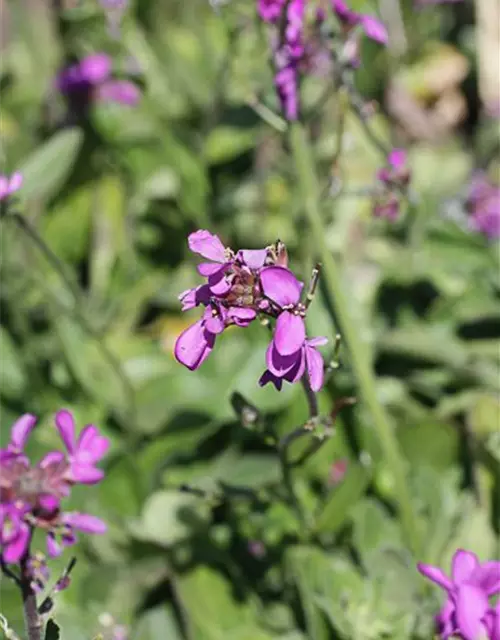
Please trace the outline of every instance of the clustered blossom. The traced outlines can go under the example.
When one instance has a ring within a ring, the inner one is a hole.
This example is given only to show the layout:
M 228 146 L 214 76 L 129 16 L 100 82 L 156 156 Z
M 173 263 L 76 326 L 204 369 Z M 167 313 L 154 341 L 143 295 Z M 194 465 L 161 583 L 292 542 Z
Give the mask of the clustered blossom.
M 114 102 L 129 106 L 135 106 L 140 98 L 140 91 L 134 83 L 127 80 L 113 78 L 112 58 L 104 53 L 96 53 L 87 56 L 78 62 L 64 69 L 57 78 L 56 83 L 58 88 L 68 99 L 71 105 L 80 110 L 84 110 L 94 102 Z
M 282 244 L 259 250 L 241 250 L 236 253 L 224 246 L 218 237 L 205 230 L 199 230 L 188 237 L 190 250 L 210 261 L 201 263 L 197 271 L 206 279 L 206 283 L 182 293 L 179 297 L 184 311 L 201 305 L 204 309 L 202 317 L 179 336 L 176 342 L 174 352 L 177 360 L 191 370 L 197 369 L 212 352 L 217 337 L 228 327 L 233 325 L 246 327 L 260 315 L 276 319 L 274 334 L 266 355 L 267 368 L 258 382 L 263 385 L 271 381 L 279 391 L 284 381 L 295 383 L 306 374 L 314 391 L 319 390 L 323 383 L 323 360 L 316 348 L 326 343 L 326 338 L 307 339 L 305 325 L 306 305 L 301 301 L 303 285 L 288 268 L 286 250 Z
M 69 496 L 72 487 L 76 484 L 95 484 L 103 478 L 104 472 L 95 466 L 105 454 L 109 446 L 108 440 L 101 436 L 94 425 L 87 425 L 76 439 L 74 418 L 69 411 L 61 410 L 55 415 L 55 425 L 66 448 L 66 453 L 58 450 L 49 452 L 36 465 L 32 465 L 24 450 L 27 441 L 37 422 L 37 418 L 30 414 L 23 415 L 12 426 L 10 441 L 5 449 L 0 449 L 1 474 L 0 479 L 0 545 L 2 562 L 16 564 L 29 556 L 32 535 L 37 528 L 45 533 L 48 556 L 53 557 L 58 556 L 65 546 L 73 545 L 76 541 L 76 532 L 95 533 L 105 533 L 106 525 L 98 517 L 82 513 L 62 511 L 61 501 Z M 34 556 L 29 559 L 33 567 L 35 582 L 43 580 L 46 571 L 38 556 Z
M 407 165 L 407 152 L 403 149 L 395 148 L 389 154 L 387 160 L 387 166 L 377 171 L 377 178 L 381 189 L 377 194 L 375 199 L 373 211 L 375 216 L 386 218 L 392 222 L 398 218 L 400 211 L 400 200 L 401 192 L 408 186 L 411 175 Z
M 23 180 L 22 175 L 18 172 L 14 172 L 10 177 L 6 175 L 0 174 L 0 202 L 8 199 L 10 196 L 21 188 Z
M 478 172 L 473 178 L 469 186 L 469 190 L 467 198 L 467 208 L 470 215 L 469 221 L 470 227 L 474 230 L 483 234 L 488 238 L 492 240 L 500 238 L 500 186 L 491 182 L 486 174 L 482 172 Z
M 308 6 L 307 0 L 258 0 L 258 13 L 262 20 L 272 26 L 271 38 L 275 71 L 274 81 L 284 117 L 289 121 L 297 121 L 300 111 L 299 92 L 301 77 L 309 73 L 322 74 L 330 70 L 332 61 L 329 44 L 321 34 L 322 28 L 327 19 L 327 14 L 322 7 L 318 6 L 311 11 L 312 20 L 308 20 L 307 10 Z M 331 8 L 341 26 L 342 49 L 357 51 L 357 40 L 356 27 L 360 27 L 368 37 L 382 44 L 387 44 L 387 32 L 384 25 L 376 18 L 356 12 L 350 9 L 344 0 L 331 0 Z M 355 66 L 358 62 L 356 52 L 345 61 Z
M 468 551 L 460 549 L 455 552 L 452 560 L 451 579 L 440 568 L 426 564 L 419 564 L 418 568 L 421 573 L 442 588 L 447 593 L 447 599 L 442 609 L 436 617 L 436 629 L 442 640 L 446 640 L 451 637 L 466 640 L 500 640 L 500 599 L 494 607 L 490 603 L 490 598 L 500 593 L 500 562 L 494 561 L 480 563 L 476 555 Z

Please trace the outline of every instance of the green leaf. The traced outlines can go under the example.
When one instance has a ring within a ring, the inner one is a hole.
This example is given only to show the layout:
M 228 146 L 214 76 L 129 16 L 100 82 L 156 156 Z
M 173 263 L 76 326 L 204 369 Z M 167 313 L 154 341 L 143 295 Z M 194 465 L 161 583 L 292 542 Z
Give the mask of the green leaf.
M 156 607 L 141 615 L 135 628 L 132 636 L 133 640 L 157 640 L 161 638 L 167 640 L 182 640 L 182 636 L 177 624 L 174 612 L 171 605 L 163 605 L 165 606 Z
M 0 354 L 1 358 L 0 375 L 0 394 L 10 400 L 20 398 L 26 389 L 27 383 L 26 373 L 22 362 L 21 355 L 18 350 L 11 337 L 3 327 L 0 327 Z
M 23 184 L 19 196 L 27 200 L 35 198 L 47 199 L 54 195 L 61 187 L 71 171 L 83 142 L 83 132 L 77 128 L 68 128 L 57 133 L 41 146 L 34 151 L 25 162 L 21 164 L 19 170 L 23 176 Z
M 145 503 L 140 520 L 132 523 L 131 530 L 134 536 L 139 539 L 156 543 L 163 546 L 170 546 L 187 538 L 206 526 L 209 518 L 209 506 L 199 497 L 177 491 L 163 490 L 152 494 Z
M 252 148 L 256 145 L 256 132 L 251 130 L 228 126 L 219 126 L 210 133 L 205 142 L 205 156 L 208 162 L 212 164 L 224 163 L 232 160 Z
M 60 630 L 59 626 L 58 626 L 51 617 L 47 623 L 45 633 L 45 640 L 60 640 Z
M 352 509 L 363 495 L 371 479 L 371 473 L 368 468 L 359 463 L 349 461 L 347 471 L 340 485 L 332 490 L 316 520 L 315 527 L 315 531 L 322 532 L 335 533 L 342 527 L 350 515 Z

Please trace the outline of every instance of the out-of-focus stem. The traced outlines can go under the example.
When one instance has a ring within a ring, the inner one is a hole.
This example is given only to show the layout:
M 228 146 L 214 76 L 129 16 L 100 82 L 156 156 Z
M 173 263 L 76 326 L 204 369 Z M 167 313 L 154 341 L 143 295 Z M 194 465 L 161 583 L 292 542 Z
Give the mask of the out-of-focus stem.
M 313 156 L 307 134 L 301 123 L 293 123 L 290 128 L 290 137 L 291 149 L 295 164 L 302 202 L 310 227 L 313 241 L 322 263 L 325 288 L 336 309 L 341 333 L 347 344 L 362 397 L 368 408 L 377 430 L 377 434 L 388 465 L 394 477 L 394 484 L 398 499 L 400 516 L 406 538 L 413 552 L 418 555 L 419 545 L 417 526 L 407 482 L 403 458 L 397 440 L 386 415 L 377 398 L 375 380 L 371 362 L 365 346 L 360 340 L 357 328 L 352 319 L 347 298 L 339 268 L 327 243 L 318 199 L 320 190 L 315 171 Z
M 31 581 L 28 570 L 27 563 L 28 555 L 21 562 L 21 590 L 26 631 L 28 640 L 42 640 L 42 622 L 38 612 L 36 595 L 31 586 Z

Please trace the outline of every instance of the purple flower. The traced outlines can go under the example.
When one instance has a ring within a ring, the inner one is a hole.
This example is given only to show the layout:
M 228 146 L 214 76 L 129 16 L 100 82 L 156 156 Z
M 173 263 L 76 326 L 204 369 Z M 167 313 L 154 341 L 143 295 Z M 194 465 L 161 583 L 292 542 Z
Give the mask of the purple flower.
M 263 21 L 270 23 L 277 23 L 279 19 L 284 6 L 285 6 L 286 0 L 258 0 L 258 12 Z
M 495 606 L 488 611 L 486 615 L 486 626 L 489 637 L 490 640 L 500 640 L 500 600 L 498 600 Z
M 77 541 L 76 531 L 92 534 L 103 534 L 107 531 L 107 526 L 101 519 L 91 515 L 73 512 L 61 514 L 61 516 L 58 523 L 47 536 L 47 549 L 50 557 L 58 557 L 63 551 L 64 547 L 73 546 Z
M 21 186 L 23 181 L 23 176 L 18 172 L 14 172 L 10 177 L 10 178 L 6 175 L 0 174 L 0 202 L 5 200 L 15 192 L 19 190 Z
M 387 44 L 388 40 L 388 34 L 385 25 L 375 17 L 359 13 L 354 11 L 349 8 L 345 0 L 331 0 L 332 4 L 332 9 L 347 31 L 354 27 L 360 25 L 367 36 L 371 39 L 382 44 Z
M 493 184 L 484 173 L 478 171 L 471 181 L 467 201 L 467 208 L 470 214 L 470 228 L 485 235 L 489 239 L 494 240 L 500 237 L 500 186 Z
M 81 432 L 77 441 L 75 434 L 75 423 L 72 413 L 66 410 L 60 410 L 55 417 L 55 423 L 68 452 L 69 469 L 66 476 L 71 482 L 87 484 L 93 484 L 98 482 L 104 477 L 104 472 L 95 466 L 105 455 L 109 447 L 109 441 L 100 435 L 95 425 L 87 425 Z
M 460 634 L 464 640 L 477 640 L 486 629 L 486 617 L 489 607 L 488 597 L 500 592 L 500 562 L 490 561 L 481 564 L 473 553 L 460 549 L 455 552 L 452 561 L 451 579 L 439 568 L 431 565 L 423 564 L 418 564 L 418 570 L 425 576 L 445 590 L 447 594 L 447 601 L 436 619 L 438 630 L 444 640 L 455 634 Z
M 108 447 L 108 441 L 98 434 L 96 427 L 89 425 L 81 433 L 79 439 L 75 442 L 74 423 L 71 414 L 63 410 L 56 415 L 56 423 L 69 452 L 68 458 L 62 451 L 51 451 L 33 466 L 24 451 L 27 440 L 36 423 L 36 417 L 27 413 L 17 420 L 12 427 L 10 442 L 0 455 L 2 470 L 0 481 L 0 535 L 1 557 L 5 563 L 17 563 L 29 553 L 29 547 L 33 531 L 38 527 L 47 534 L 47 544 L 49 555 L 54 555 L 58 549 L 57 536 L 61 537 L 63 544 L 72 544 L 75 539 L 74 529 L 94 533 L 103 533 L 104 523 L 92 516 L 83 516 L 79 514 L 69 514 L 61 511 L 61 500 L 69 495 L 72 486 L 77 482 L 86 484 L 98 482 L 104 474 L 93 465 L 102 458 Z
M 398 192 L 403 191 L 408 186 L 411 175 L 409 168 L 407 166 L 407 152 L 403 149 L 395 148 L 389 154 L 387 160 L 387 166 L 378 170 L 376 175 L 381 185 L 381 190 L 378 194 L 374 203 L 373 212 L 376 217 L 382 217 L 394 222 L 399 217 L 400 209 L 400 195 Z
M 283 356 L 288 356 L 297 352 L 303 346 L 306 336 L 304 320 L 304 309 L 299 303 L 302 291 L 303 285 L 288 269 L 278 266 L 264 268 L 260 275 L 262 289 L 265 296 L 278 305 L 282 310 L 277 319 L 273 342 L 277 352 Z
M 113 79 L 112 58 L 104 53 L 96 53 L 85 57 L 79 62 L 70 66 L 61 72 L 57 78 L 56 83 L 60 91 L 67 96 L 71 104 L 80 111 L 88 108 L 93 101 L 114 102 L 129 106 L 135 106 L 140 98 L 140 92 L 136 85 L 130 81 Z
M 317 351 L 316 347 L 327 343 L 327 338 L 321 337 L 310 339 L 306 339 L 298 351 L 288 356 L 283 356 L 277 351 L 274 340 L 270 343 L 266 355 L 266 362 L 268 367 L 259 380 L 259 384 L 263 386 L 269 382 L 273 383 L 277 390 L 281 390 L 283 380 L 294 383 L 300 380 L 306 372 L 312 390 L 315 392 L 319 391 L 323 385 L 324 375 L 324 369 L 323 360 L 321 354 Z

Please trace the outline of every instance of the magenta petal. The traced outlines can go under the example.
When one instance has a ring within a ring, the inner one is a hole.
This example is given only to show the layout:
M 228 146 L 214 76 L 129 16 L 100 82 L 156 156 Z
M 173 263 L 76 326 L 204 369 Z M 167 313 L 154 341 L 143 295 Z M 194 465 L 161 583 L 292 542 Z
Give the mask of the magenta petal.
M 36 416 L 29 414 L 24 414 L 13 424 L 11 434 L 10 446 L 17 451 L 22 451 L 32 430 L 35 427 L 37 420 Z
M 97 87 L 97 99 L 102 102 L 113 102 L 132 107 L 137 105 L 141 97 L 141 93 L 138 87 L 132 82 L 125 80 L 108 80 Z
M 332 8 L 341 21 L 346 22 L 349 24 L 356 24 L 359 19 L 358 14 L 350 9 L 344 0 L 332 0 Z
M 224 269 L 219 272 L 209 277 L 208 283 L 210 288 L 210 291 L 213 296 L 219 297 L 223 296 L 229 292 L 231 288 L 231 285 L 224 275 Z
M 23 181 L 23 177 L 21 173 L 17 172 L 14 172 L 10 178 L 8 189 L 10 195 L 11 194 L 17 191 L 21 188 Z
M 61 410 L 56 413 L 55 420 L 56 426 L 67 449 L 71 453 L 74 451 L 75 445 L 75 425 L 73 415 L 68 410 Z
M 199 274 L 205 277 L 208 277 L 216 274 L 220 271 L 224 269 L 225 264 L 221 265 L 220 263 L 209 262 L 211 263 L 201 263 L 197 266 L 197 270 Z
M 93 425 L 87 425 L 82 431 L 78 439 L 76 448 L 78 461 L 80 463 L 90 462 L 94 463 L 100 460 L 106 453 L 110 445 L 110 443 L 108 439 L 100 435 L 98 429 Z
M 500 592 L 500 562 L 496 561 L 490 561 L 482 564 L 475 570 L 470 581 L 473 585 L 482 589 L 487 596 L 491 596 L 499 592 Z
M 256 317 L 258 313 L 253 309 L 236 307 L 232 307 L 228 309 L 227 315 L 228 319 L 234 322 L 238 326 L 244 327 L 249 325 Z
M 379 20 L 371 16 L 362 16 L 361 21 L 365 34 L 371 39 L 382 44 L 388 44 L 388 33 L 386 28 L 384 24 Z
M 54 512 L 59 508 L 60 502 L 55 496 L 46 494 L 39 497 L 38 502 L 41 508 L 46 512 L 50 514 Z
M 395 148 L 388 154 L 388 161 L 391 166 L 396 169 L 402 168 L 406 165 L 407 159 L 407 153 L 405 149 Z
M 263 249 L 261 250 L 241 250 L 238 252 L 238 256 L 249 268 L 254 269 L 258 269 L 263 267 L 265 261 L 267 256 L 267 249 Z
M 96 467 L 86 464 L 73 463 L 70 467 L 69 472 L 67 477 L 73 482 L 84 484 L 95 484 L 101 481 L 104 476 L 104 471 Z
M 101 53 L 92 54 L 84 58 L 79 65 L 79 69 L 82 77 L 91 84 L 98 84 L 106 80 L 111 75 L 112 61 L 109 55 Z
M 188 237 L 188 245 L 191 251 L 200 255 L 205 258 L 216 262 L 223 263 L 226 261 L 225 248 L 219 238 L 206 230 L 200 230 L 193 233 Z
M 264 386 L 269 382 L 273 384 L 279 392 L 282 388 L 283 382 L 281 378 L 277 377 L 268 370 L 266 370 L 259 379 L 258 383 L 260 386 Z
M 327 344 L 328 342 L 328 338 L 321 336 L 317 336 L 319 337 L 312 338 L 307 340 L 305 343 L 311 347 L 323 346 Z
M 475 570 L 479 568 L 479 561 L 476 555 L 471 552 L 462 549 L 458 549 L 453 556 L 452 561 L 451 575 L 454 583 L 458 585 L 470 579 Z
M 2 556 L 4 561 L 9 564 L 18 563 L 25 554 L 28 548 L 30 537 L 30 530 L 27 524 L 22 522 L 18 530 L 18 534 L 13 541 L 6 545 L 5 546 L 2 552 Z
M 272 374 L 278 377 L 282 377 L 297 365 L 302 356 L 301 350 L 298 351 L 288 356 L 281 355 L 277 350 L 274 341 L 271 341 L 266 351 L 266 363 L 269 370 Z
M 105 533 L 107 529 L 107 525 L 101 519 L 91 515 L 78 513 L 68 513 L 63 516 L 64 523 L 75 529 L 88 533 L 101 534 Z
M 306 346 L 305 351 L 305 356 L 308 375 L 310 384 L 312 391 L 317 392 L 320 390 L 323 385 L 324 375 L 324 365 L 322 356 L 317 350 L 312 347 Z
M 49 465 L 53 465 L 58 464 L 65 460 L 65 456 L 62 452 L 58 451 L 52 451 L 47 454 L 42 458 L 38 464 L 39 468 L 45 468 L 49 466 Z
M 437 630 L 444 640 L 446 640 L 453 635 L 455 628 L 453 617 L 455 610 L 455 606 L 453 600 L 449 597 L 448 597 L 443 607 L 435 618 Z
M 306 337 L 305 326 L 303 318 L 287 311 L 283 311 L 279 316 L 276 322 L 274 341 L 277 351 L 282 355 L 290 355 L 300 350 L 304 343 Z
M 9 196 L 9 179 L 4 175 L 0 175 L 0 200 L 4 199 L 8 194 Z
M 213 347 L 213 342 L 209 344 L 206 337 L 206 333 L 203 324 L 203 319 L 199 321 L 187 328 L 177 339 L 174 350 L 174 355 L 179 362 L 191 370 L 197 369 L 210 353 Z
M 222 333 L 226 326 L 223 318 L 218 314 L 216 315 L 209 315 L 204 321 L 204 325 L 207 331 L 212 334 L 216 335 Z
M 262 288 L 265 295 L 276 303 L 281 306 L 294 305 L 299 302 L 303 286 L 303 283 L 297 280 L 293 273 L 284 267 L 276 266 L 272 266 L 262 270 L 260 277 Z
M 301 349 L 297 354 L 295 360 L 294 366 L 288 371 L 282 377 L 289 382 L 294 383 L 298 382 L 303 376 L 305 371 L 306 365 L 304 349 Z
M 57 541 L 53 533 L 49 533 L 46 540 L 48 555 L 53 558 L 58 556 L 62 554 L 63 549 L 61 545 Z
M 417 564 L 417 568 L 421 574 L 422 574 L 426 577 L 446 590 L 450 590 L 453 586 L 452 582 L 441 569 L 432 565 L 420 563 Z
M 454 598 L 455 602 L 455 618 L 459 630 L 465 640 L 479 640 L 483 628 L 482 621 L 489 607 L 488 599 L 482 590 L 467 584 L 462 584 L 458 589 Z
M 179 295 L 179 299 L 182 304 L 182 311 L 185 311 L 195 307 L 201 304 L 207 305 L 209 302 L 211 294 L 208 285 L 202 285 L 200 286 L 186 290 Z

